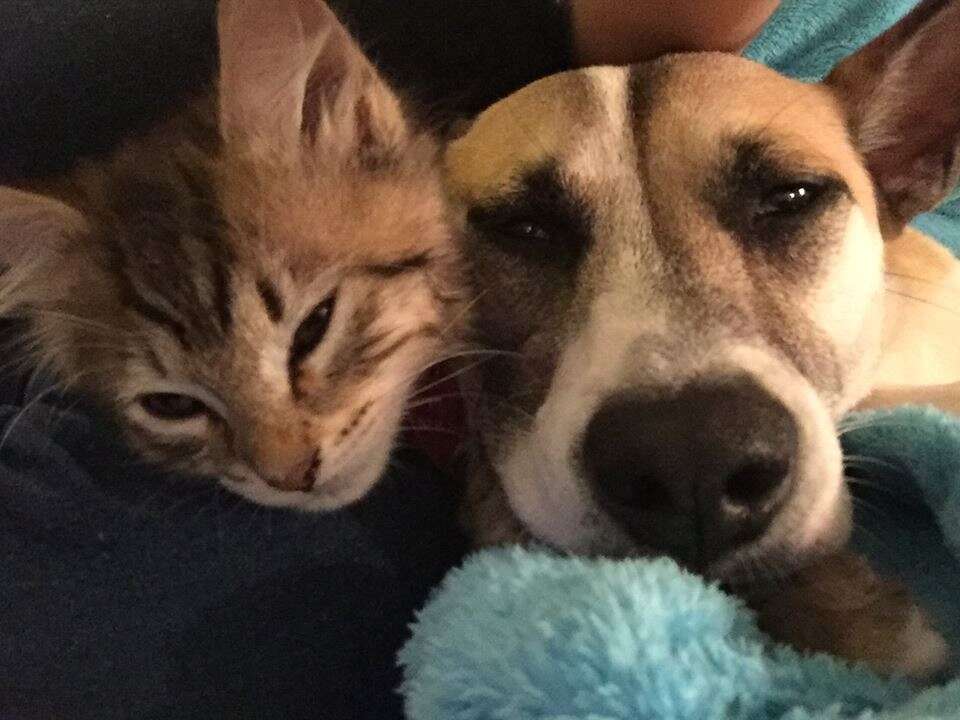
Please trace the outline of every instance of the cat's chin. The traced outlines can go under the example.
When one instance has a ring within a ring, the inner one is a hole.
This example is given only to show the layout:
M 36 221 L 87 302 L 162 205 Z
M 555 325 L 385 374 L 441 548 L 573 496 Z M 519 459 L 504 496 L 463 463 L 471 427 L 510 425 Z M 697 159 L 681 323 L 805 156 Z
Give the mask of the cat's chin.
M 242 477 L 222 477 L 218 480 L 224 488 L 254 503 L 262 506 L 295 509 L 306 512 L 328 512 L 342 508 L 360 500 L 371 490 L 386 469 L 387 458 L 385 457 L 353 467 L 349 473 L 320 479 L 311 491 L 281 491 L 269 486 L 253 473 L 246 474 Z

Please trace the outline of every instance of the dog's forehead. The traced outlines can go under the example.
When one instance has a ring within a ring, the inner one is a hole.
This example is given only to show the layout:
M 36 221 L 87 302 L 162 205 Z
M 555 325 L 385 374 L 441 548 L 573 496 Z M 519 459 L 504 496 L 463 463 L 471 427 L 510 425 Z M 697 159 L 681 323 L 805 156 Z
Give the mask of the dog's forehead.
M 634 68 L 629 81 L 630 115 L 638 146 L 644 146 L 644 154 L 651 164 L 646 178 L 693 186 L 711 171 L 734 143 L 758 143 L 785 165 L 808 173 L 833 175 L 843 179 L 855 200 L 866 208 L 875 204 L 871 183 L 851 142 L 844 114 L 828 86 L 796 81 L 752 61 L 726 54 L 706 53 L 673 56 Z
M 718 52 L 670 56 L 637 66 L 588 68 L 544 78 L 501 101 L 479 116 L 464 137 L 450 145 L 447 156 L 448 176 L 455 194 L 472 206 L 511 193 L 527 172 L 551 163 L 572 183 L 634 167 L 640 154 L 649 162 L 643 180 L 660 179 L 664 193 L 699 187 L 733 142 L 760 141 L 775 155 L 805 171 L 837 175 L 845 181 L 857 203 L 872 213 L 874 202 L 872 184 L 848 138 L 845 118 L 828 87 L 792 80 L 752 61 Z
M 603 68 L 584 71 L 570 71 L 545 78 L 525 87 L 489 108 L 477 118 L 465 136 L 449 145 L 446 157 L 449 183 L 458 197 L 470 204 L 479 204 L 514 191 L 525 173 L 564 157 L 587 135 L 610 123 L 608 116 L 610 103 L 603 95 L 597 75 L 608 78 L 608 84 L 624 85 L 626 69 Z

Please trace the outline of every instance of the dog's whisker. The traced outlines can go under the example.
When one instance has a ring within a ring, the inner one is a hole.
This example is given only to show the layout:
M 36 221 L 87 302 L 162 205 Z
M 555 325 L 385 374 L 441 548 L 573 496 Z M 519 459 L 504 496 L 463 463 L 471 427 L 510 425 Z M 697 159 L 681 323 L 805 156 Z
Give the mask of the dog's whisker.
M 400 432 L 410 432 L 431 433 L 444 434 L 452 436 L 458 436 L 462 434 L 455 429 L 433 426 L 401 426 L 398 428 Z
M 901 470 L 900 466 L 889 460 L 877 457 L 858 455 L 843 455 L 843 463 L 855 466 L 869 465 L 878 466 L 893 470 Z
M 938 288 L 946 288 L 947 286 L 941 281 L 934 280 L 904 273 L 887 270 L 883 271 L 886 276 L 927 285 Z
M 918 297 L 906 292 L 890 288 L 886 288 L 885 291 L 911 301 L 923 304 L 940 310 L 948 313 L 960 315 L 960 310 L 948 307 L 924 298 Z
M 855 492 L 857 488 L 861 488 L 865 491 L 892 496 L 896 496 L 897 492 L 895 488 L 890 487 L 880 482 L 861 477 L 846 475 L 844 479 L 846 484 Z

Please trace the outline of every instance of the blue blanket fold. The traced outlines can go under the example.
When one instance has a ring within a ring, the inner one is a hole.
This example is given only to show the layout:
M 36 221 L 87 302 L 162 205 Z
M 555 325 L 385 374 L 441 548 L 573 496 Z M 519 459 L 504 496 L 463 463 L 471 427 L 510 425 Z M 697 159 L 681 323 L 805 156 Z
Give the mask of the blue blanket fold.
M 450 575 L 420 615 L 412 639 L 402 653 L 408 718 L 412 720 L 547 720 L 731 719 L 736 720 L 945 720 L 960 718 L 960 680 L 921 692 L 903 680 L 884 680 L 865 670 L 825 656 L 807 656 L 766 642 L 743 604 L 665 559 L 621 561 L 562 558 L 543 551 L 514 548 L 482 552 Z M 845 453 L 877 461 L 867 489 L 875 496 L 857 506 L 872 510 L 858 515 L 858 545 L 878 564 L 908 582 L 956 652 L 960 642 L 960 421 L 931 409 L 905 408 L 854 416 L 844 440 Z

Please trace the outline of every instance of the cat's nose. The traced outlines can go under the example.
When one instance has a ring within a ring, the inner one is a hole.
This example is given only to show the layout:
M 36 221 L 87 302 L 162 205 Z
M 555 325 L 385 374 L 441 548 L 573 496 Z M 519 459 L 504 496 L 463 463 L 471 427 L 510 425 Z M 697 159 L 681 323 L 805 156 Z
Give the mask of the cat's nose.
M 275 468 L 270 472 L 261 472 L 261 476 L 267 484 L 278 490 L 289 492 L 306 492 L 312 489 L 316 481 L 320 464 L 320 456 L 318 450 L 311 450 L 307 455 L 295 460 L 284 468 Z

